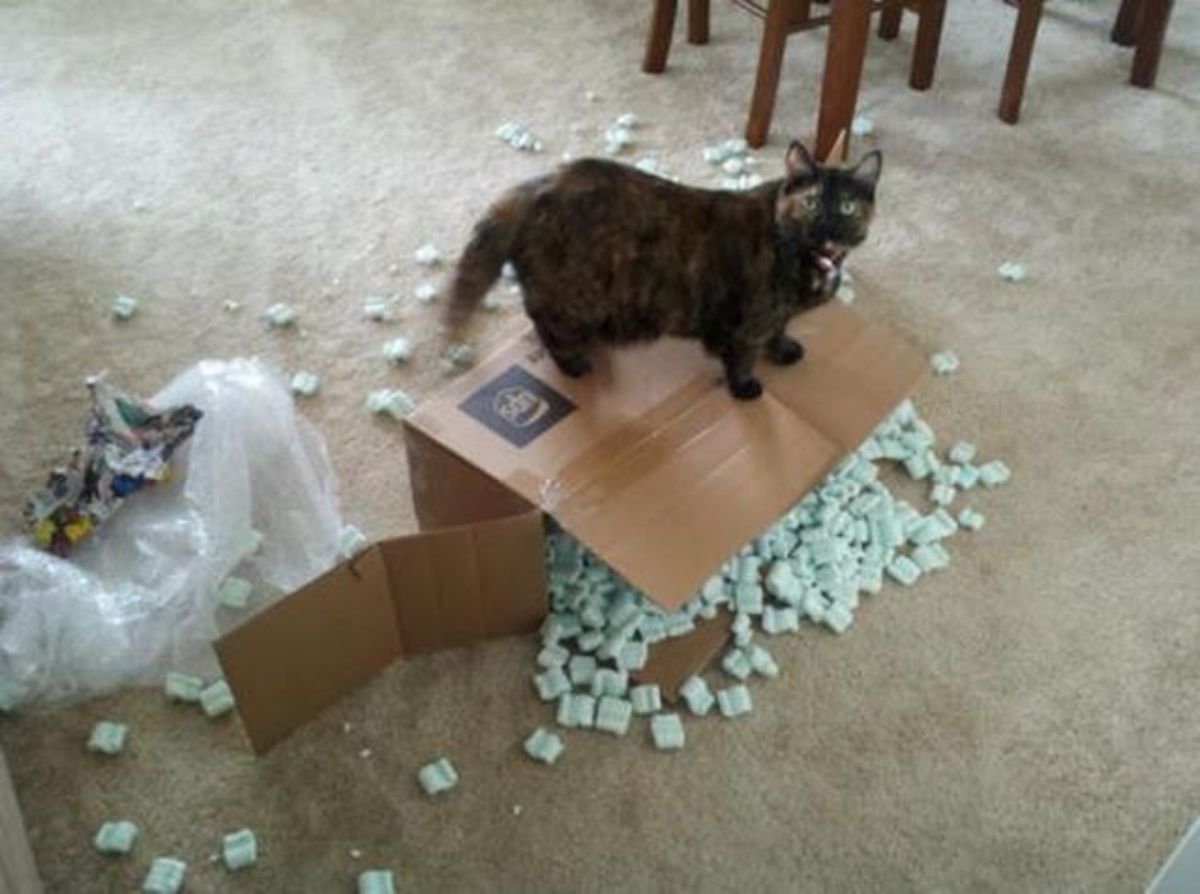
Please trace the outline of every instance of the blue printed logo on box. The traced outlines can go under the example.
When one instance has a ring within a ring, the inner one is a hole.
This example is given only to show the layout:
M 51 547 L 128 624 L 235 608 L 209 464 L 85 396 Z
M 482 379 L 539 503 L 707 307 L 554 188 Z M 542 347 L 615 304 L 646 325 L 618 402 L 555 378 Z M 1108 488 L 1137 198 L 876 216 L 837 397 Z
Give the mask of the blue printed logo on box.
M 576 409 L 575 404 L 521 367 L 514 365 L 478 389 L 458 406 L 461 410 L 516 447 L 524 447 Z

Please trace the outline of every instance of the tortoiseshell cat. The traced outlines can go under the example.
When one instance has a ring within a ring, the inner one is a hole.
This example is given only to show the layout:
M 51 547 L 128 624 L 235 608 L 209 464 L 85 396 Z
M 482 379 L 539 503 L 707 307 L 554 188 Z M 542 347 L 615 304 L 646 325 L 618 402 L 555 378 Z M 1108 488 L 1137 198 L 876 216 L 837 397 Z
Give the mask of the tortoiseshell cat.
M 591 369 L 587 351 L 598 343 L 618 344 L 670 335 L 697 339 L 723 363 L 729 389 L 736 398 L 754 399 L 763 391 L 751 368 L 760 352 L 779 364 L 794 364 L 804 356 L 803 346 L 783 331 L 791 316 L 829 300 L 835 290 L 845 252 L 866 238 L 882 163 L 880 152 L 871 152 L 852 168 L 818 165 L 798 141 L 786 153 L 786 176 L 743 192 L 714 191 L 679 185 L 617 163 L 588 159 L 564 165 L 556 172 L 519 185 L 500 198 L 478 224 L 459 262 L 450 291 L 449 323 L 460 326 L 498 276 L 505 260 L 512 262 L 524 293 L 525 308 L 544 344 L 563 373 L 579 377 Z

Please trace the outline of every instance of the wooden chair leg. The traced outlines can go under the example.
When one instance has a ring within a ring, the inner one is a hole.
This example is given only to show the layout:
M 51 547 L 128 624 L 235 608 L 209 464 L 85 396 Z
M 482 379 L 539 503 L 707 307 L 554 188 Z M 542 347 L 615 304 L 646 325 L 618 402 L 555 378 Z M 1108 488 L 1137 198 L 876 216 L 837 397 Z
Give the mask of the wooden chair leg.
M 918 16 L 918 27 L 914 47 L 910 75 L 910 86 L 916 90 L 927 90 L 932 84 L 939 50 L 945 10 L 945 0 L 922 0 Z
M 1125 47 L 1131 47 L 1136 44 L 1139 27 L 1139 22 L 1142 5 L 1141 0 L 1122 0 L 1120 7 L 1110 34 L 1110 38 L 1112 42 Z
M 689 0 L 688 9 L 687 32 L 687 39 L 689 43 L 699 45 L 708 44 L 710 33 L 710 0 Z
M 746 139 L 750 146 L 757 148 L 764 144 L 770 127 L 782 66 L 783 56 L 791 19 L 791 12 L 788 0 L 769 0 L 763 33 L 756 79 L 746 131 Z
M 647 40 L 643 61 L 642 70 L 647 73 L 661 73 L 665 68 L 670 48 L 678 0 L 655 0 L 650 31 Z
M 894 40 L 899 36 L 904 8 L 902 2 L 888 2 L 881 11 L 878 29 L 878 36 L 885 40 Z
M 1171 0 L 1143 0 L 1142 13 L 1136 49 L 1131 72 L 1130 83 L 1136 86 L 1149 89 L 1154 87 L 1171 8 Z
M 827 42 L 817 127 L 815 154 L 818 159 L 826 159 L 843 131 L 848 134 L 856 105 L 870 27 L 870 0 L 836 0 L 831 6 L 831 18 Z
M 1020 0 L 998 111 L 998 116 L 1008 124 L 1017 124 L 1024 91 L 1042 11 L 1043 0 Z

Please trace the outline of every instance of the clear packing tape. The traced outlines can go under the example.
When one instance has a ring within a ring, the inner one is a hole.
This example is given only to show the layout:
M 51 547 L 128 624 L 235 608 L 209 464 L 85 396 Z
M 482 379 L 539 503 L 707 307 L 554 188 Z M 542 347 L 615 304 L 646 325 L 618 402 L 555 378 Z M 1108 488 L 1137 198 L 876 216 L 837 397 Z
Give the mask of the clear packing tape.
M 338 536 L 342 527 L 333 472 L 321 436 L 296 413 L 286 380 L 258 361 L 238 359 L 229 361 L 205 360 L 186 370 L 150 400 L 157 407 L 192 403 L 204 413 L 191 440 L 174 455 L 172 480 L 135 495 L 66 561 L 18 539 L 0 544 L 0 708 L 59 702 L 102 694 L 126 685 L 159 684 L 171 668 L 211 674 L 217 668 L 209 645 L 220 633 L 217 587 L 234 569 L 246 562 L 260 582 L 279 593 L 291 591 L 328 569 L 338 560 Z M 256 528 L 264 535 L 262 549 L 250 557 Z

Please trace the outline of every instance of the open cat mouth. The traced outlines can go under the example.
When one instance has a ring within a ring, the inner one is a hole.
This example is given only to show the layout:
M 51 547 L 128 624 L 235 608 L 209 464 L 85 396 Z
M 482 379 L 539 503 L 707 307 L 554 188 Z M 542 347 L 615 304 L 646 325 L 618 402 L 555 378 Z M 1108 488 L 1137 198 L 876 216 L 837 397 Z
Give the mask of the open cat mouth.
M 847 253 L 846 249 L 841 246 L 828 243 L 821 248 L 814 251 L 814 258 L 818 267 L 827 273 L 831 272 L 840 266 Z

